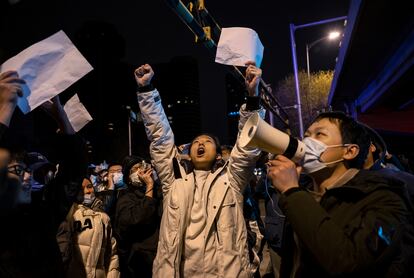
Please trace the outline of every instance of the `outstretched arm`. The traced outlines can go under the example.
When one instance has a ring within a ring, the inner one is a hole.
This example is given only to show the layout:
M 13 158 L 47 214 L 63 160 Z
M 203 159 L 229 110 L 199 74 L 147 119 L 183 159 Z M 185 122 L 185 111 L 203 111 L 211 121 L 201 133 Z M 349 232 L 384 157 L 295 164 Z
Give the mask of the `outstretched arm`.
M 150 151 L 152 159 L 155 163 L 154 166 L 161 182 L 163 190 L 163 194 L 166 195 L 169 191 L 170 187 L 174 180 L 173 159 L 177 157 L 178 153 L 174 141 L 174 136 L 162 106 L 160 96 L 157 90 L 152 87 L 151 82 L 154 73 L 150 65 L 145 64 L 135 70 L 135 76 L 138 86 L 138 102 L 141 112 L 148 140 L 151 142 L 150 147 Z
M 230 185 L 242 193 L 244 189 L 249 182 L 252 175 L 255 164 L 260 154 L 260 150 L 256 148 L 246 147 L 241 147 L 238 139 L 231 153 L 229 163 L 229 171 Z M 258 112 L 263 118 L 265 111 L 260 109 L 259 98 L 259 84 L 261 79 L 262 71 L 261 69 L 256 67 L 253 62 L 248 62 L 247 65 L 245 81 L 248 94 L 247 99 L 247 103 L 242 105 L 240 110 L 239 131 L 239 135 L 247 120 L 253 113 Z

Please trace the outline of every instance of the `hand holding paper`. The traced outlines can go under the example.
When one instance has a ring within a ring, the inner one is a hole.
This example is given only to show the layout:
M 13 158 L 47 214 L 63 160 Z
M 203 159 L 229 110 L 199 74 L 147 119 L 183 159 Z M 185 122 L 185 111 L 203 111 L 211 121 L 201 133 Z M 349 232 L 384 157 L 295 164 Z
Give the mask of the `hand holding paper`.
M 70 123 L 70 122 L 67 115 L 62 106 L 58 95 L 47 101 L 43 103 L 40 107 L 47 113 L 55 120 L 59 127 L 60 132 L 64 134 L 71 134 L 71 135 L 75 134 L 75 131 Z
M 26 83 L 23 87 L 23 97 L 18 99 L 18 106 L 25 114 L 31 111 L 41 104 L 59 94 L 86 74 L 93 69 L 92 67 L 76 48 L 62 30 L 55 34 L 29 47 L 10 59 L 0 66 L 0 72 L 11 70 L 17 71 L 21 79 L 25 79 Z
M 264 48 L 257 34 L 254 30 L 248 28 L 234 27 L 232 28 L 223 28 L 222 30 L 217 48 L 216 57 L 215 61 L 222 64 L 238 66 L 246 66 L 246 62 L 251 61 L 255 63 L 257 67 L 260 67 L 262 61 Z
M 262 73 L 261 69 L 255 66 L 254 62 L 250 61 L 246 63 L 247 67 L 246 71 L 245 82 L 246 88 L 248 92 L 249 96 L 258 96 L 259 92 L 259 86 L 261 78 Z
M 5 124 L 3 125 L 9 126 L 11 118 L 13 114 L 19 98 L 22 97 L 22 85 L 26 82 L 19 78 L 17 72 L 13 71 L 7 71 L 0 74 L 0 123 Z

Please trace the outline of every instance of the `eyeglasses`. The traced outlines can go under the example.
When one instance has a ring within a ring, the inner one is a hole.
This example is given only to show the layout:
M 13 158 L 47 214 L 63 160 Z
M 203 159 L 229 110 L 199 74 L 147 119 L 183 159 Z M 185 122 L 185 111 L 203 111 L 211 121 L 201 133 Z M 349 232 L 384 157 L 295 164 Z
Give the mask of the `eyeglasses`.
M 23 177 L 24 175 L 24 173 L 31 173 L 31 170 L 27 167 L 21 164 L 14 164 L 16 165 L 8 166 L 8 172 L 12 174 L 14 174 L 20 177 Z

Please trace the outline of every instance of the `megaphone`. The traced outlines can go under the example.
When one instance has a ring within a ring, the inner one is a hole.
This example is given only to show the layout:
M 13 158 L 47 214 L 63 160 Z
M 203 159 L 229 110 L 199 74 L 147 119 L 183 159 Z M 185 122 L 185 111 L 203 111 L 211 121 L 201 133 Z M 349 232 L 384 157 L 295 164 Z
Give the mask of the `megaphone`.
M 306 148 L 305 144 L 299 140 L 273 127 L 267 123 L 260 117 L 258 113 L 254 113 L 247 121 L 242 129 L 239 142 L 240 142 L 241 147 L 256 147 L 267 152 L 274 154 L 282 154 L 298 164 L 304 156 Z

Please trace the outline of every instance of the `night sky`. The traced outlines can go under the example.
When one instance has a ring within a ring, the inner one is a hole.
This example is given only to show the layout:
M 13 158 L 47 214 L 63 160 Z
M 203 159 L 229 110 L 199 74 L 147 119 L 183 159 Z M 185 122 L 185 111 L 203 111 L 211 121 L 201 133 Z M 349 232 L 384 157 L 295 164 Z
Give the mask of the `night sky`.
M 226 102 L 224 78 L 226 71 L 223 66 L 214 62 L 214 58 L 204 46 L 195 44 L 193 35 L 163 0 L 138 1 L 121 1 L 69 0 L 65 1 L 39 0 L 35 1 L 23 0 L 11 6 L 7 0 L 1 0 L 0 55 L 0 63 L 34 43 L 45 38 L 62 29 L 72 38 L 74 34 L 86 20 L 101 20 L 114 24 L 120 34 L 125 38 L 126 50 L 123 60 L 133 65 L 168 62 L 174 56 L 190 55 L 198 59 L 200 76 L 202 128 L 223 137 L 227 132 L 224 119 L 226 115 Z M 262 66 L 264 73 L 264 80 L 274 86 L 287 75 L 292 72 L 292 64 L 289 33 L 289 23 L 302 24 L 347 15 L 349 1 L 320 0 L 316 1 L 273 1 L 257 0 L 253 1 L 237 0 L 206 0 L 206 7 L 221 27 L 248 27 L 256 30 L 265 48 Z M 338 22 L 297 31 L 297 45 L 299 66 L 305 69 L 305 44 L 322 37 L 333 28 L 342 29 L 342 22 Z M 338 49 L 338 44 L 320 43 L 311 50 L 311 69 L 333 69 Z M 178 87 L 181 80 L 176 80 Z

